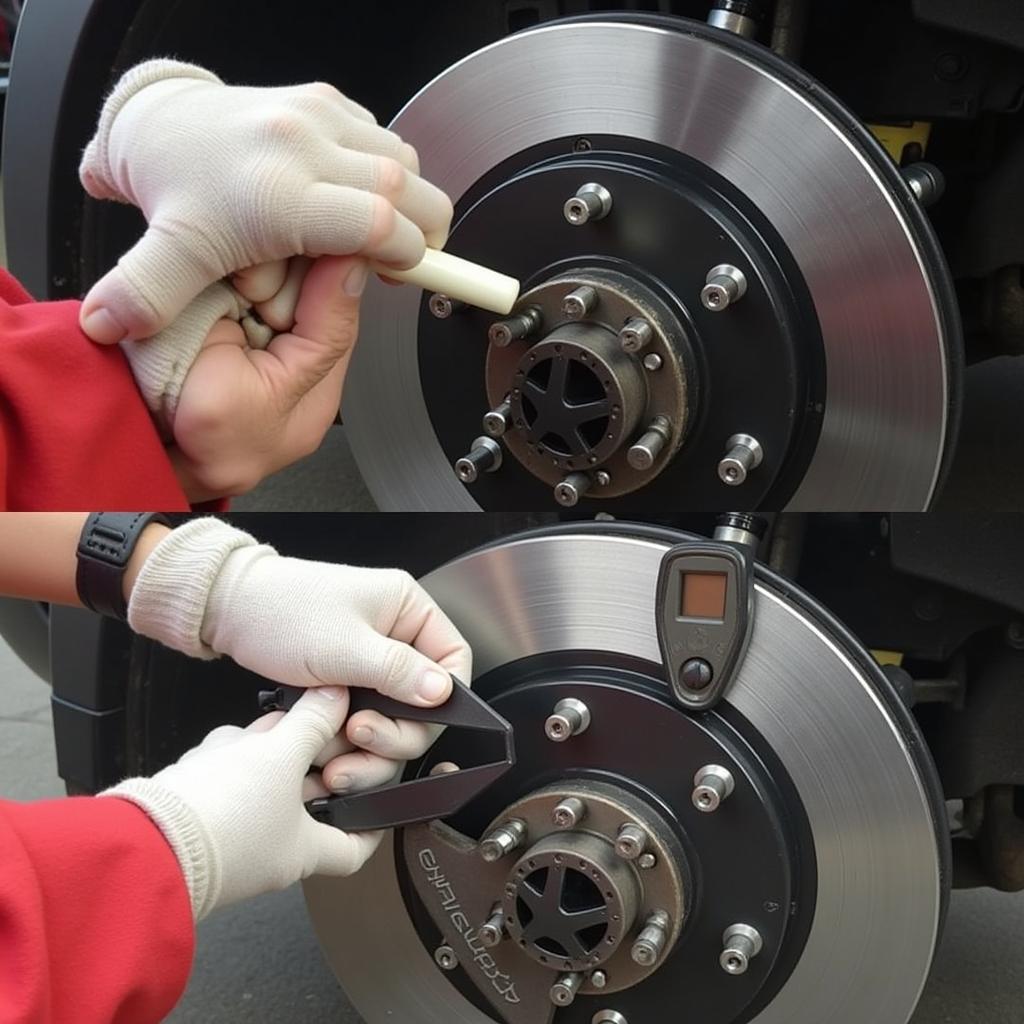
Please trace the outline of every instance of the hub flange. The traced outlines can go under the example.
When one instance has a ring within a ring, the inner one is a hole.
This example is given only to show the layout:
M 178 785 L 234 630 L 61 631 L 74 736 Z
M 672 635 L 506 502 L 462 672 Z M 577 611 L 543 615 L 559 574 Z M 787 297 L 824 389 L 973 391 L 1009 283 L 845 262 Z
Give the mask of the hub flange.
M 622 273 L 591 267 L 559 275 L 531 289 L 521 297 L 515 311 L 536 310 L 539 331 L 505 345 L 490 345 L 486 365 L 486 387 L 492 409 L 508 398 L 512 421 L 502 438 L 508 449 L 530 473 L 552 486 L 574 471 L 606 470 L 595 488 L 604 498 L 626 494 L 647 484 L 666 467 L 685 436 L 696 391 L 693 357 L 684 324 L 650 289 Z M 628 461 L 629 446 L 658 418 L 665 422 L 666 442 L 650 465 L 638 470 Z M 572 319 L 563 311 L 564 297 L 583 288 L 592 288 L 596 298 L 592 309 L 582 319 Z M 619 335 L 630 321 L 648 324 L 649 332 L 642 347 L 628 352 Z M 653 354 L 657 361 L 643 360 Z

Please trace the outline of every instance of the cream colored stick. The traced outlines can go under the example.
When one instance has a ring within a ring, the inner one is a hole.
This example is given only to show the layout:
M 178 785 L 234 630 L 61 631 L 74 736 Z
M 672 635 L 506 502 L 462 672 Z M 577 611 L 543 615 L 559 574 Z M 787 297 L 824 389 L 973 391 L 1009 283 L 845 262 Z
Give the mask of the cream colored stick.
M 441 293 L 453 299 L 503 315 L 510 313 L 519 293 L 520 285 L 518 280 L 443 251 L 428 248 L 421 263 L 409 270 L 401 271 L 375 264 L 374 269 L 386 277 L 419 286 L 427 291 Z

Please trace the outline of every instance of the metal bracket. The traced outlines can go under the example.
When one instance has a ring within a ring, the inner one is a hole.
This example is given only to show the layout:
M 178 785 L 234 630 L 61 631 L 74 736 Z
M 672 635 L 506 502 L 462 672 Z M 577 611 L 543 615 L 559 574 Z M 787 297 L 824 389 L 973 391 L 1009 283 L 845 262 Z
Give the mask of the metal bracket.
M 450 699 L 438 707 L 422 708 L 402 703 L 365 688 L 351 688 L 350 693 L 350 715 L 361 710 L 373 710 L 389 717 L 495 734 L 503 739 L 504 755 L 501 760 L 352 794 L 339 794 L 307 801 L 306 808 L 316 820 L 346 831 L 363 831 L 394 828 L 448 817 L 458 811 L 512 768 L 515 763 L 514 737 L 511 724 L 464 684 L 453 677 L 454 686 Z M 259 693 L 260 711 L 289 710 L 304 692 L 301 688 L 281 686 Z

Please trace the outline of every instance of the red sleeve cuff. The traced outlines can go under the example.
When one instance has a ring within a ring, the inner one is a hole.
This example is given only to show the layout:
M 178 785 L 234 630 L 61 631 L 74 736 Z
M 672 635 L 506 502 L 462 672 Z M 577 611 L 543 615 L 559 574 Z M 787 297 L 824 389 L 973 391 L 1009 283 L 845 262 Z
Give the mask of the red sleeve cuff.
M 164 1018 L 180 997 L 188 980 L 194 948 L 194 928 L 189 898 L 178 862 L 159 830 L 139 808 L 121 799 L 85 797 L 26 804 L 0 803 L 0 950 L 0 1020 L 44 1022 L 75 1021 L 79 1024 L 143 1024 Z
M 96 345 L 81 332 L 78 323 L 79 302 L 33 303 L 11 277 L 0 272 L 0 509 L 45 510 L 81 510 L 101 507 L 113 510 L 144 508 L 188 512 L 189 506 L 120 348 Z

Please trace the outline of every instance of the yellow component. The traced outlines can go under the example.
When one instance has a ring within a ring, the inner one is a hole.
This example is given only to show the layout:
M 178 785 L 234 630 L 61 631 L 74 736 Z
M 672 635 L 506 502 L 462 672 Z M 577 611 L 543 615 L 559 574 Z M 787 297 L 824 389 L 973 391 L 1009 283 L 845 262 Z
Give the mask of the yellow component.
M 879 665 L 901 665 L 904 656 L 902 652 L 898 652 L 883 650 L 872 650 L 871 654 Z
M 932 125 L 928 122 L 913 122 L 893 125 L 883 124 L 867 124 L 866 126 L 875 136 L 888 152 L 897 165 L 901 164 L 904 151 L 907 144 L 916 143 L 920 146 L 922 158 L 926 151 Z

